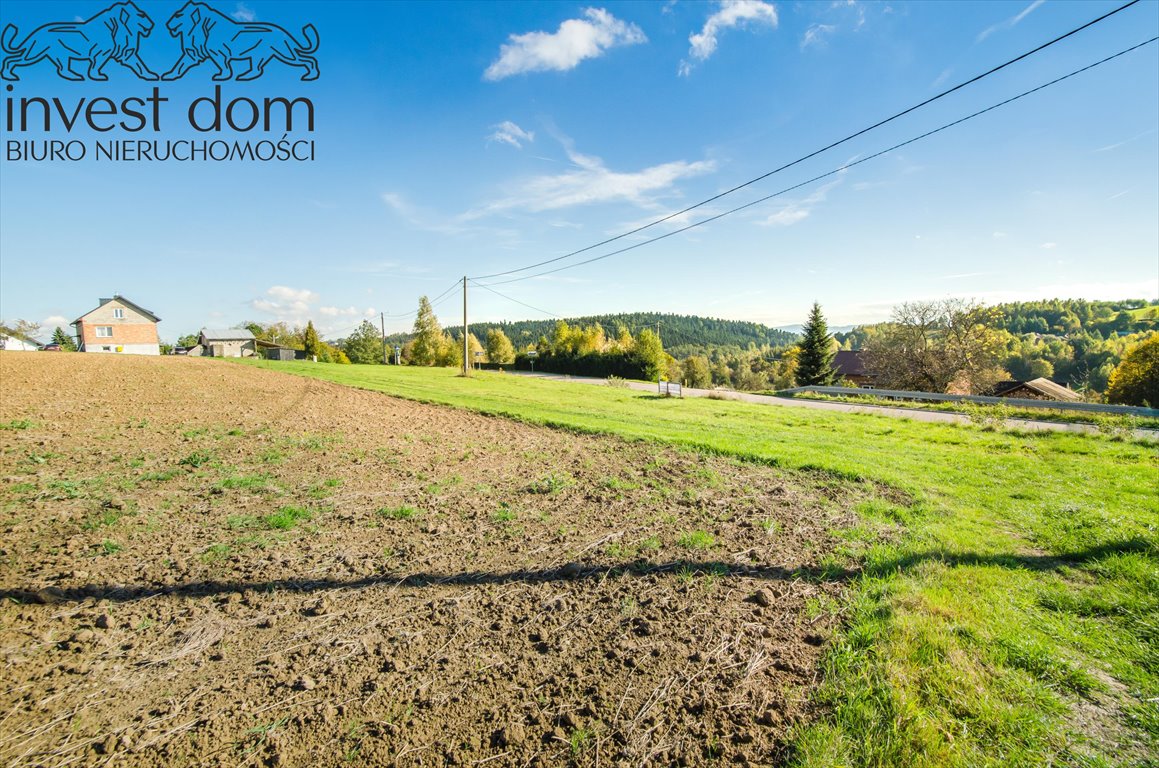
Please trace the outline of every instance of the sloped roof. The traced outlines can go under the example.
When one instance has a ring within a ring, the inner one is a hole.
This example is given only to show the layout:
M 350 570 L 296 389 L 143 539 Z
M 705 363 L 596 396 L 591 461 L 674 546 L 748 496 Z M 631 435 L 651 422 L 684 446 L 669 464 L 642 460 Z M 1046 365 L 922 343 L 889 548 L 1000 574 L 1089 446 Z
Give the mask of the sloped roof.
M 864 361 L 862 351 L 858 350 L 839 350 L 836 354 L 833 363 L 833 367 L 840 376 L 864 376 L 868 375 L 864 365 Z
M 44 345 L 44 343 L 32 337 L 9 330 L 0 330 L 0 337 L 8 338 L 25 343 L 35 345 L 39 347 Z
M 73 321 L 70 325 L 75 325 L 80 322 L 86 317 L 110 302 L 115 300 L 131 308 L 155 322 L 162 320 L 150 311 L 140 306 L 120 295 L 115 295 L 111 298 L 101 298 L 97 307 Z
M 246 341 L 255 339 L 254 335 L 248 329 L 203 329 L 200 336 L 207 342 L 240 341 Z
M 1078 401 L 1082 399 L 1080 395 L 1066 387 L 1043 377 L 1041 377 L 1028 381 L 1005 381 L 996 385 L 993 391 L 995 395 L 1001 397 L 1009 394 L 1020 388 L 1024 387 L 1042 396 L 1061 401 Z

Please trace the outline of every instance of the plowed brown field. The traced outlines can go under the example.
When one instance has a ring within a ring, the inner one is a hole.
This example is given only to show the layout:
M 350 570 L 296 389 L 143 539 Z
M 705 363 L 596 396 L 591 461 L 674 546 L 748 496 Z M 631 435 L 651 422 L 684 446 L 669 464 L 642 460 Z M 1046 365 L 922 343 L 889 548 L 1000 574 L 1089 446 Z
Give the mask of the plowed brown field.
M 832 602 L 848 572 L 819 566 L 839 542 L 834 532 L 855 522 L 852 506 L 877 494 L 873 487 L 818 474 L 794 473 L 613 438 L 576 435 L 211 360 L 0 352 L 0 762 L 10 766 L 471 765 L 699 765 L 722 761 L 762 765 L 778 763 L 789 728 L 801 717 L 833 618 Z

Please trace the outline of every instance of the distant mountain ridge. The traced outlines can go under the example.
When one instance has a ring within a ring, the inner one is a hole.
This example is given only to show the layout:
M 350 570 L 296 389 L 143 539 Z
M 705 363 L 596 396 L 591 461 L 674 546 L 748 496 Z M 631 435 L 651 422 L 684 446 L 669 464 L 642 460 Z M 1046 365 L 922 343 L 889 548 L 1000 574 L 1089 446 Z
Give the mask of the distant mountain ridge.
M 797 335 L 800 335 L 803 331 L 804 325 L 799 323 L 785 326 L 777 326 L 776 329 Z M 854 325 L 838 325 L 840 326 L 829 325 L 827 330 L 831 333 L 847 333 L 862 324 L 856 324 Z

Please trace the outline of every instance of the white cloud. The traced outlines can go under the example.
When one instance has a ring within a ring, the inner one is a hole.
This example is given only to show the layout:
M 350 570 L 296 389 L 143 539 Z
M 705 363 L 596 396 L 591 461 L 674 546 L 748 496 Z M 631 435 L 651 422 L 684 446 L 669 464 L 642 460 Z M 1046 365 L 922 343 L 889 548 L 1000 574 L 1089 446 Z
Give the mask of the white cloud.
M 665 230 L 671 230 L 686 227 L 698 221 L 708 219 L 723 212 L 724 208 L 716 208 L 709 206 L 705 206 L 670 215 L 666 221 L 636 235 L 641 239 L 651 238 Z M 642 228 L 663 217 L 657 215 L 653 215 L 638 220 L 625 222 L 607 232 L 610 234 Z
M 524 210 L 534 212 L 556 210 L 573 206 L 616 201 L 629 202 L 645 208 L 658 207 L 657 197 L 672 190 L 673 185 L 681 179 L 702 175 L 716 170 L 713 161 L 675 161 L 654 166 L 634 172 L 619 172 L 608 169 L 600 158 L 584 155 L 575 150 L 570 140 L 561 138 L 565 151 L 574 168 L 559 174 L 537 176 L 523 182 L 505 197 L 465 214 L 464 219 L 472 219 L 495 213 L 511 210 Z
M 936 280 L 953 280 L 971 278 L 969 277 L 987 276 L 995 273 L 989 272 L 967 272 L 965 273 L 959 273 L 940 276 L 932 278 Z
M 1040 247 L 1046 250 L 1052 250 L 1057 247 L 1057 243 L 1053 242 L 1043 242 Z
M 307 289 L 296 289 L 285 286 L 274 286 L 267 290 L 267 295 L 282 301 L 308 303 L 318 301 L 318 295 Z
M 842 183 L 841 178 L 824 185 L 803 199 L 789 202 L 780 210 L 774 213 L 759 223 L 766 226 L 790 226 L 798 223 L 809 217 L 814 207 L 826 200 L 829 191 Z
M 1099 149 L 1093 150 L 1098 153 L 1112 151 L 1132 143 L 1151 134 L 1155 133 L 1155 129 L 1149 129 L 1128 139 L 1098 148 Z
M 266 290 L 265 297 L 252 299 L 249 306 L 255 310 L 271 316 L 276 320 L 293 324 L 304 325 L 311 317 L 311 307 L 318 302 L 319 298 L 317 294 L 307 289 L 297 289 L 285 286 L 274 286 Z
M 980 43 L 996 32 L 1011 29 L 1045 2 L 1045 0 L 1035 0 L 1019 13 L 1012 17 L 989 27 L 982 31 L 977 37 L 975 42 Z
M 239 2 L 231 15 L 235 19 L 242 22 L 251 22 L 255 21 L 257 17 L 255 12 L 242 2 Z
M 813 45 L 822 45 L 825 41 L 825 37 L 833 33 L 837 28 L 833 25 L 814 23 L 807 29 L 802 38 L 800 45 L 801 50 Z
M 54 315 L 48 317 L 41 321 L 41 326 L 50 326 L 54 328 L 58 326 L 63 327 L 67 326 L 69 324 L 69 320 L 63 316 L 58 315 Z
M 779 21 L 776 10 L 772 4 L 758 0 L 722 0 L 719 10 L 709 16 L 700 32 L 689 36 L 690 48 L 689 57 L 697 61 L 704 61 L 712 55 L 718 46 L 718 34 L 727 29 L 745 25 L 750 22 L 756 26 L 767 26 L 775 29 Z M 691 61 L 685 60 L 680 63 L 679 73 L 685 77 L 690 73 L 693 65 Z
M 418 229 L 443 234 L 463 234 L 467 228 L 448 220 L 436 213 L 422 208 L 411 203 L 401 195 L 396 193 L 382 193 L 381 198 L 388 207 L 412 226 Z
M 304 326 L 312 320 L 321 335 L 344 335 L 355 322 L 378 316 L 378 311 L 372 307 L 361 309 L 354 307 L 320 306 L 320 296 L 314 291 L 283 286 L 273 286 L 266 291 L 264 296 L 253 299 L 249 302 L 249 307 L 266 316 L 273 322 L 284 322 L 292 326 Z
M 521 150 L 524 143 L 530 143 L 534 141 L 534 132 L 526 131 L 512 121 L 506 121 L 491 127 L 495 130 L 488 138 L 488 140 L 507 144 Z
M 588 8 L 584 10 L 584 18 L 565 20 L 555 33 L 535 32 L 510 36 L 509 41 L 501 46 L 499 58 L 488 67 L 484 74 L 484 80 L 496 81 L 521 73 L 547 71 L 567 71 L 573 69 L 583 60 L 601 56 L 612 47 L 645 43 L 647 38 L 638 26 L 617 19 L 605 9 Z
M 354 306 L 343 308 L 328 306 L 323 306 L 318 309 L 319 314 L 324 317 L 337 318 L 352 318 L 356 319 L 367 318 L 371 318 L 379 313 L 371 306 L 363 311 Z

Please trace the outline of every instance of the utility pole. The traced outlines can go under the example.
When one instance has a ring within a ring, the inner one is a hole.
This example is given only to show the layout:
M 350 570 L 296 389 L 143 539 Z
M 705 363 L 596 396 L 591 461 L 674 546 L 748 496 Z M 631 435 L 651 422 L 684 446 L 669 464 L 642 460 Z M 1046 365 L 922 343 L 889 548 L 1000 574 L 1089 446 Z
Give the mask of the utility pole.
M 660 339 L 660 325 L 661 325 L 660 321 L 656 321 L 656 334 L 659 341 Z
M 467 293 L 467 276 L 463 276 L 463 281 L 463 376 L 468 378 L 470 369 L 470 363 L 468 357 L 469 353 L 468 334 Z
M 382 337 L 383 361 L 384 365 L 388 364 L 388 355 L 385 337 L 384 318 L 384 312 L 380 312 L 380 326 Z

